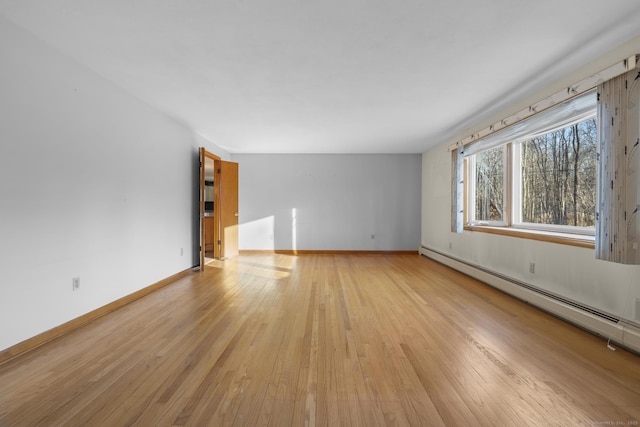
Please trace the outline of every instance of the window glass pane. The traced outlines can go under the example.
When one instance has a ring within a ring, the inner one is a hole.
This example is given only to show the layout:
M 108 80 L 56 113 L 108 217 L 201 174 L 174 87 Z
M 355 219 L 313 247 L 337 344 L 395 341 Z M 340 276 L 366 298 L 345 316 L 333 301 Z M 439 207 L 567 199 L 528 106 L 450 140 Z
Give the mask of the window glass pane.
M 482 152 L 475 155 L 475 221 L 504 221 L 504 177 L 505 165 L 504 146 Z
M 596 145 L 597 141 L 596 122 L 594 118 L 542 135 L 521 143 L 521 210 L 522 222 L 529 223 L 563 225 L 585 227 L 595 227 Z

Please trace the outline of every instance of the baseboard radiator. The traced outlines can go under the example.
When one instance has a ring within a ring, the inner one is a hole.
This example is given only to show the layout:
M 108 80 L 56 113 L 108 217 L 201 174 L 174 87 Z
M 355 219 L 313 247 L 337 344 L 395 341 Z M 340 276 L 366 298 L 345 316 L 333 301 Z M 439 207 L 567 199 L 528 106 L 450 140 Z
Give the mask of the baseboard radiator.
M 475 264 L 461 260 L 450 255 L 422 246 L 418 249 L 420 254 L 443 264 L 487 284 L 553 315 L 602 337 L 620 346 L 640 354 L 640 325 L 635 324 L 544 290 L 527 283 L 517 280 Z

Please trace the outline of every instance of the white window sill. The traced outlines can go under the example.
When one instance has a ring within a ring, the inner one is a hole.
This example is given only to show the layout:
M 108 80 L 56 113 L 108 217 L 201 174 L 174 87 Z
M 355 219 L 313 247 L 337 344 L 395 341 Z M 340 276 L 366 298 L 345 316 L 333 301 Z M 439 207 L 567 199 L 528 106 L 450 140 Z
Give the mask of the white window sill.
M 581 247 L 586 248 L 595 248 L 595 236 L 565 233 L 526 229 L 510 227 L 485 226 L 473 225 L 468 225 L 463 228 L 469 231 L 478 232 L 482 232 L 535 240 Z

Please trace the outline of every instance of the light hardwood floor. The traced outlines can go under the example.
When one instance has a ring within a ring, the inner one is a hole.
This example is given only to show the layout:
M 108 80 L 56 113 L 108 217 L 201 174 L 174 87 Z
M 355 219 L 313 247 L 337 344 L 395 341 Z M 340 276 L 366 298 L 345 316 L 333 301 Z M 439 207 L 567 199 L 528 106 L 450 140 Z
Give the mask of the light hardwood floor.
M 381 426 L 385 425 L 468 426 L 638 425 L 640 418 L 640 357 L 623 350 L 609 351 L 604 341 L 419 255 L 251 255 L 209 264 L 203 273 L 194 273 L 38 349 L 0 366 L 0 426 L 77 425 L 89 426 L 168 425 Z

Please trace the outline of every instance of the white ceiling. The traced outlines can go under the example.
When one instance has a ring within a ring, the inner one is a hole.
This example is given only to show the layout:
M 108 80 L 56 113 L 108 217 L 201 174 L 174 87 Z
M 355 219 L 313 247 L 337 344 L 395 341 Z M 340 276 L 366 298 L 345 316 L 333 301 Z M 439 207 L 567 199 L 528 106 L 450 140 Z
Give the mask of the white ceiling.
M 0 14 L 18 25 L 232 153 L 419 153 L 472 127 L 478 120 L 549 84 L 640 33 L 640 2 L 635 0 L 317 0 L 46 0 L 0 0 Z

